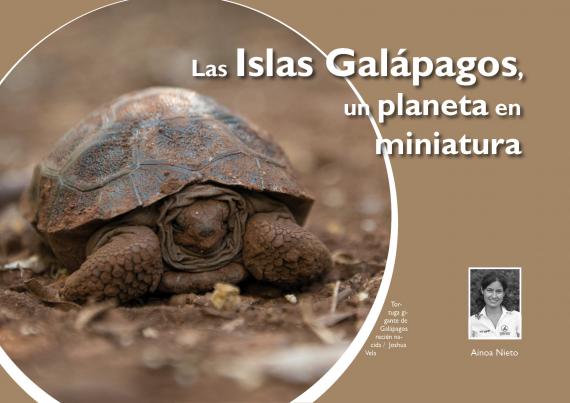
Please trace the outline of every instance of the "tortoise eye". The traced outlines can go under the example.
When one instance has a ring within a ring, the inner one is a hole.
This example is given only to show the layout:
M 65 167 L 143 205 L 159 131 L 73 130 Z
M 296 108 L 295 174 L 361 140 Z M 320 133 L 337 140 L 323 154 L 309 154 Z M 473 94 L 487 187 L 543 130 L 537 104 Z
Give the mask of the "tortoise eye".
M 173 230 L 177 232 L 183 232 L 184 230 L 183 226 L 176 220 L 173 220 L 171 223 Z

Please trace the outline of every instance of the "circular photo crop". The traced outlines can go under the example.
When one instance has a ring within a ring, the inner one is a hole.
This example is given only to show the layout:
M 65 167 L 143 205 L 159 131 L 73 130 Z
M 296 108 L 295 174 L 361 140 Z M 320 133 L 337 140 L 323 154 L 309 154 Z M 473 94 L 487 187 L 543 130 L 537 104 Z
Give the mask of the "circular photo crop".
M 0 145 L 6 152 L 0 163 L 0 345 L 28 378 L 60 402 L 245 402 L 290 401 L 304 392 L 335 363 L 355 337 L 376 298 L 385 267 L 390 233 L 390 198 L 385 161 L 374 154 L 376 137 L 368 121 L 345 118 L 342 105 L 357 99 L 344 80 L 327 75 L 322 54 L 290 29 L 252 10 L 221 1 L 145 0 L 115 4 L 88 14 L 51 35 L 19 63 L 0 88 Z M 315 73 L 309 76 L 277 77 L 267 71 L 303 71 L 302 57 L 313 59 Z

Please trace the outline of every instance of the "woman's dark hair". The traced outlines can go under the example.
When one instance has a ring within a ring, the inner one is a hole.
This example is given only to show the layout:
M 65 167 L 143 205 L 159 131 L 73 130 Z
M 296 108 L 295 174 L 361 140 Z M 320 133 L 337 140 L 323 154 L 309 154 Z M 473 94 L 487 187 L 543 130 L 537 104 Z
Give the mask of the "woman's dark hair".
M 481 279 L 480 283 L 480 287 L 478 287 L 477 298 L 476 297 L 477 312 L 480 312 L 485 306 L 484 298 L 480 290 L 484 290 L 492 283 L 497 281 L 501 284 L 503 288 L 504 294 L 502 305 L 508 310 L 512 310 L 511 304 L 509 299 L 509 295 L 507 291 L 509 287 L 509 284 L 505 276 L 495 271 L 490 271 Z
M 508 288 L 508 282 L 505 276 L 497 272 L 492 271 L 487 274 L 482 278 L 481 282 L 480 289 L 485 289 L 492 283 L 496 281 L 500 282 L 502 286 L 504 291 L 506 292 Z

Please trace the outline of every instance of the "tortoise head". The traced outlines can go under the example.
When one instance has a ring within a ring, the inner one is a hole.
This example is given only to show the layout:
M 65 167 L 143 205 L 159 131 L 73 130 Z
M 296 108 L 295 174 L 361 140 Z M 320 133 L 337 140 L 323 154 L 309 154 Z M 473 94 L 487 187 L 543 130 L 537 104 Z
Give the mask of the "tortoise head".
M 215 200 L 203 199 L 197 201 L 181 210 L 173 224 L 173 233 L 175 243 L 195 251 L 202 254 L 206 254 L 217 249 L 223 241 L 227 233 L 227 221 L 229 213 L 229 208 L 227 203 Z

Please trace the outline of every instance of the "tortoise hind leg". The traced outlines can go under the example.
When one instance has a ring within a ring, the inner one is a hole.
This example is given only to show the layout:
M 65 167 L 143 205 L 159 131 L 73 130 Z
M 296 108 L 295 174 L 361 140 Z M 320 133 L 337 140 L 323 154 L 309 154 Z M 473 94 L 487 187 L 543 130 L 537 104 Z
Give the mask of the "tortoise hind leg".
M 246 268 L 256 279 L 270 282 L 282 287 L 297 286 L 312 281 L 320 276 L 332 267 L 332 263 L 330 253 L 326 247 L 316 236 L 295 223 L 292 219 L 280 213 L 257 213 L 247 221 L 244 239 L 243 259 Z
M 64 299 L 82 303 L 89 299 L 97 301 L 116 297 L 122 303 L 142 296 L 156 289 L 163 271 L 163 267 L 158 237 L 150 228 L 142 226 L 125 226 L 114 230 L 114 235 L 90 254 L 80 268 L 69 276 L 66 280 L 61 293 Z

